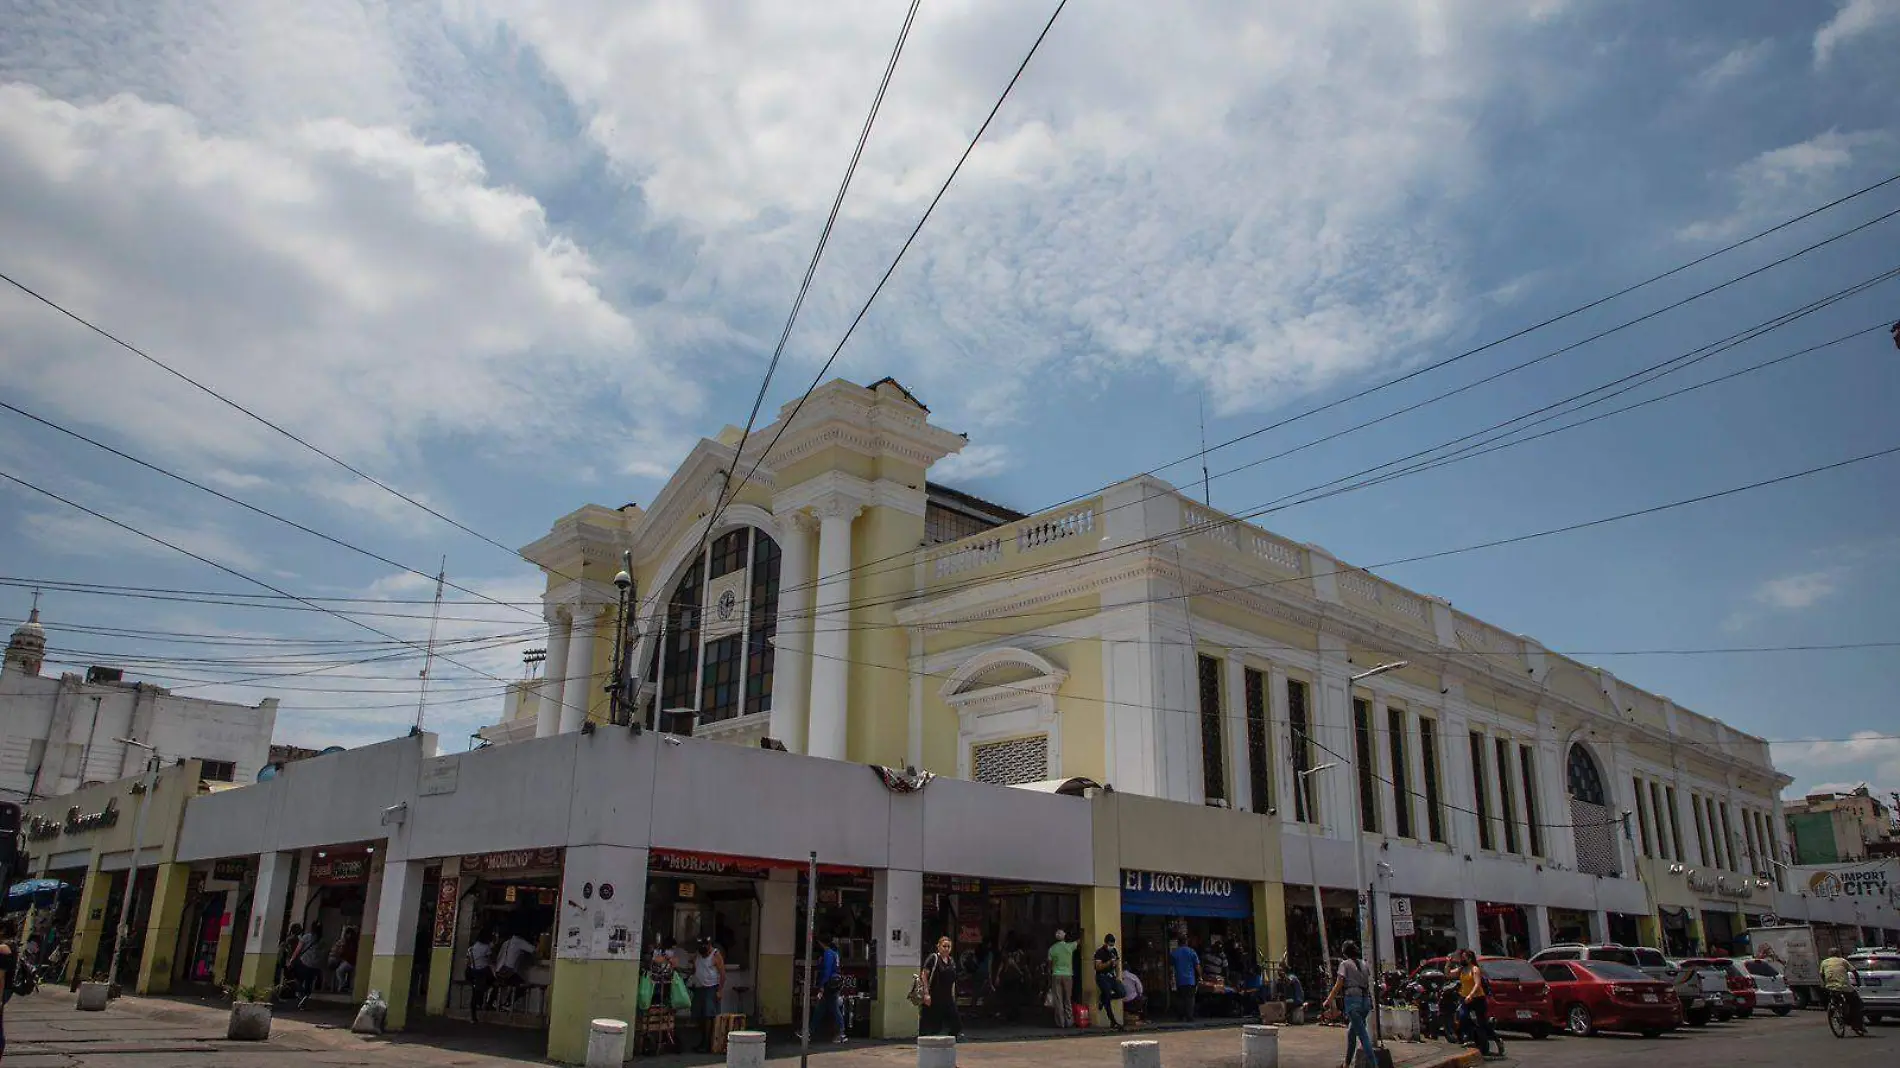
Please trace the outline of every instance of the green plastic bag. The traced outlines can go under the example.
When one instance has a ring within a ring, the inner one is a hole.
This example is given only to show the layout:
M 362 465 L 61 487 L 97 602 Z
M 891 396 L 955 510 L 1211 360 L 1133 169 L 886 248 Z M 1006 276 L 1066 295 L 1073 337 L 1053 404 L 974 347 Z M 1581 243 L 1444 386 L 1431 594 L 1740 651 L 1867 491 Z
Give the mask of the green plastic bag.
M 670 993 L 670 1004 L 674 1010 L 682 1012 L 690 1010 L 692 1005 L 691 997 L 682 977 L 676 974 L 673 978 Z
M 639 980 L 637 996 L 637 1007 L 643 1012 L 651 1007 L 654 993 L 654 984 L 650 975 L 642 974 Z

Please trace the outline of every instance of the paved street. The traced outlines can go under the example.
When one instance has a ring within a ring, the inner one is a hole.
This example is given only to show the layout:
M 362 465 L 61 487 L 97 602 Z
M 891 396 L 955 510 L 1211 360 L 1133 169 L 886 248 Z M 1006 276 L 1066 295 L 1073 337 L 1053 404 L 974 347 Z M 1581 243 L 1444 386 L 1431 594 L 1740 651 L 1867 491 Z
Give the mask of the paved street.
M 12 1003 L 7 1010 L 7 1068 L 208 1068 L 342 1066 L 421 1068 L 474 1068 L 543 1063 L 531 1035 L 434 1022 L 429 1033 L 375 1038 L 351 1035 L 341 1011 L 280 1016 L 266 1045 L 229 1043 L 222 1038 L 225 1013 L 218 1005 L 178 999 L 126 999 L 102 1014 L 78 1013 L 65 991 L 44 991 Z M 1796 1066 L 1826 1063 L 1844 1068 L 1884 1068 L 1900 1062 L 1900 1026 L 1882 1025 L 1867 1039 L 1834 1040 L 1819 1014 L 1799 1013 L 1786 1019 L 1760 1018 L 1652 1040 L 1607 1035 L 1590 1039 L 1511 1040 L 1506 1060 L 1487 1062 L 1505 1068 L 1602 1068 L 1648 1063 L 1669 1068 L 1732 1068 L 1743 1065 Z M 1121 1036 L 1094 1034 L 1084 1037 L 1038 1037 L 970 1041 L 959 1052 L 959 1068 L 1115 1068 Z M 1158 1031 L 1144 1035 L 1161 1040 L 1165 1065 L 1225 1068 L 1239 1064 L 1237 1029 L 1230 1025 L 1186 1031 Z M 1282 1031 L 1282 1064 L 1290 1068 L 1327 1068 L 1338 1063 L 1344 1033 L 1336 1028 L 1305 1027 Z M 901 1068 L 914 1063 L 914 1047 L 907 1044 L 868 1042 L 818 1049 L 811 1060 L 821 1068 Z M 1423 1068 L 1440 1062 L 1451 1050 L 1438 1043 L 1394 1043 L 1395 1062 L 1405 1068 Z M 670 1056 L 641 1062 L 661 1068 L 696 1068 L 717 1063 L 715 1058 Z M 770 1061 L 781 1066 L 797 1062 L 795 1045 L 773 1046 Z

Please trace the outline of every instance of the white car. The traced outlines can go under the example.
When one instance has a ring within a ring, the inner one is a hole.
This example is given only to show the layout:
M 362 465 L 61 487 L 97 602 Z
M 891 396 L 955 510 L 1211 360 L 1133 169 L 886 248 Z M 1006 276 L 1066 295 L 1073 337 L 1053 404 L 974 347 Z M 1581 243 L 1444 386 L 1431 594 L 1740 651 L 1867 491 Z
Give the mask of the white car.
M 1787 1016 L 1797 1005 L 1797 997 L 1786 981 L 1782 970 L 1772 962 L 1750 957 L 1735 957 L 1733 962 L 1741 968 L 1753 984 L 1756 996 L 1755 1009 L 1774 1012 L 1778 1016 Z
M 1887 1016 L 1900 1017 L 1900 953 L 1884 951 L 1863 954 L 1858 952 L 1847 959 L 1857 975 L 1866 1021 L 1872 1024 Z

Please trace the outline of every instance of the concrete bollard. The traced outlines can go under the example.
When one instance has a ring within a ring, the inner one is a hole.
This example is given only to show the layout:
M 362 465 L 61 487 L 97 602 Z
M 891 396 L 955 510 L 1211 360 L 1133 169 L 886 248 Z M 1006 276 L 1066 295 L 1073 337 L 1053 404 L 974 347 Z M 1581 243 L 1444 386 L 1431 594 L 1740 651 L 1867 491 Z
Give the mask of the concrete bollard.
M 1242 1026 L 1242 1068 L 1278 1068 L 1278 1040 L 1280 1027 L 1273 1025 L 1251 1024 Z
M 918 1068 L 956 1068 L 956 1040 L 954 1036 L 918 1036 Z
M 585 1062 L 585 1068 L 620 1068 L 626 1058 L 627 1022 L 610 1019 L 596 1019 L 591 1022 Z
M 763 1068 L 765 1061 L 765 1050 L 766 1034 L 761 1031 L 732 1031 L 727 1034 L 726 1068 Z
M 1153 1040 L 1130 1040 L 1121 1042 L 1123 1068 L 1160 1068 L 1161 1064 L 1160 1042 Z
M 76 1008 L 83 1011 L 104 1011 L 110 998 L 110 984 L 102 982 L 84 982 L 79 984 Z

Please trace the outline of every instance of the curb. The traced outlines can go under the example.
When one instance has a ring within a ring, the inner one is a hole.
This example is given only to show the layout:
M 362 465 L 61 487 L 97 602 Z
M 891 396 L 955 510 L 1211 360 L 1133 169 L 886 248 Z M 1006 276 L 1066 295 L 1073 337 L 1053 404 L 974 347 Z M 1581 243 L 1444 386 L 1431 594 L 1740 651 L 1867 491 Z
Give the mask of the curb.
M 1484 1057 L 1476 1050 L 1464 1050 L 1457 1053 L 1407 1066 L 1407 1068 L 1471 1068 L 1482 1063 Z

